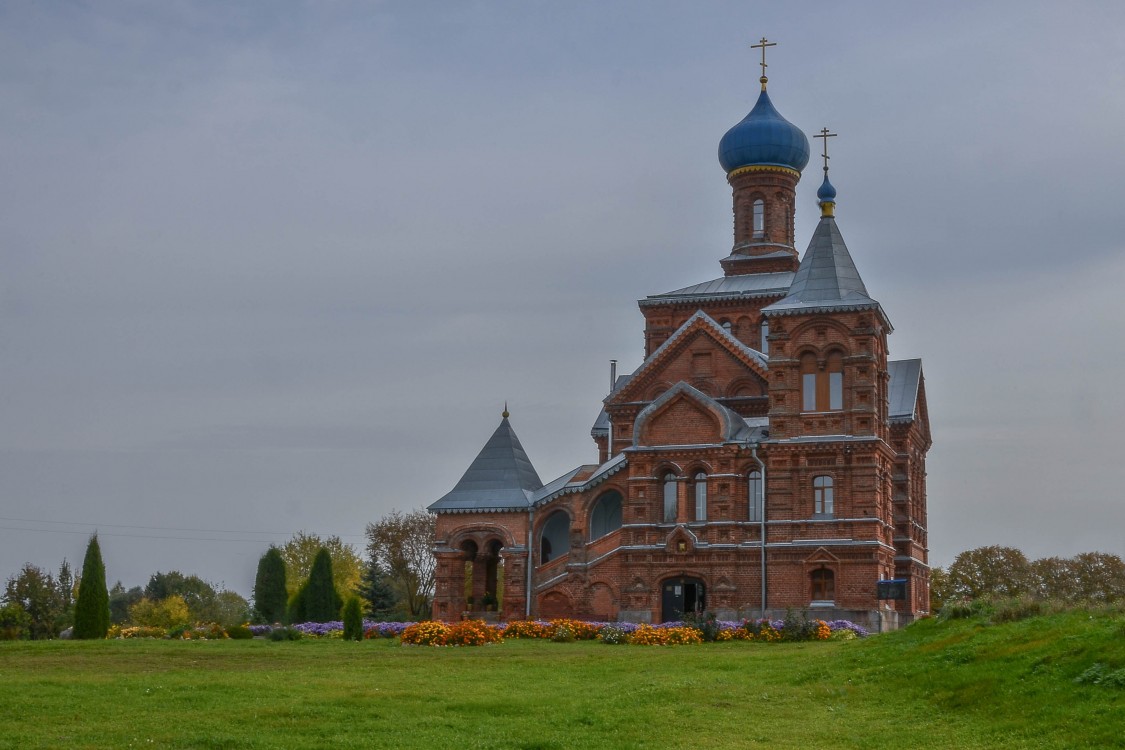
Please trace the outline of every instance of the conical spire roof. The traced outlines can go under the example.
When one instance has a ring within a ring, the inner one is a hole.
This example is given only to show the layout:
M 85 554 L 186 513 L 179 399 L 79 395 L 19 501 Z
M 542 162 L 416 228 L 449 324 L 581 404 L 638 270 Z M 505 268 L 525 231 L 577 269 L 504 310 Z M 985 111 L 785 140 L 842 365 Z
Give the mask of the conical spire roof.
M 428 507 L 430 511 L 440 512 L 528 509 L 532 493 L 544 486 L 510 424 L 505 410 L 504 418 L 453 490 Z
M 876 309 L 886 318 L 879 303 L 870 297 L 840 232 L 833 216 L 822 216 L 788 291 L 787 296 L 763 309 L 764 313 L 781 314 L 845 310 Z

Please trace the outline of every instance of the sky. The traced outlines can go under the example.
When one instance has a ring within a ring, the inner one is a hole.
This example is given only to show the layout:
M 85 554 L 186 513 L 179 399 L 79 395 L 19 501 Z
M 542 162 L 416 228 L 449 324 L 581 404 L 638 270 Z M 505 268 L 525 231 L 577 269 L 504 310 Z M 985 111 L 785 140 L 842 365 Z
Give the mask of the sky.
M 1100 2 L 588 2 L 137 2 L 11 2 L 0 9 L 0 578 L 29 562 L 52 571 L 66 558 L 79 565 L 91 532 L 98 532 L 109 581 L 141 586 L 157 571 L 180 570 L 249 596 L 259 556 L 299 531 L 338 536 L 362 549 L 364 527 L 390 511 L 422 508 L 451 489 L 495 428 L 507 401 L 513 426 L 544 482 L 598 457 L 588 433 L 608 387 L 610 358 L 628 373 L 643 359 L 643 322 L 635 300 L 717 277 L 732 242 L 730 191 L 716 157 L 718 139 L 749 111 L 758 93 L 757 39 L 769 37 L 770 95 L 782 114 L 810 135 L 829 126 L 837 221 L 869 291 L 891 316 L 891 358 L 922 357 L 934 442 L 928 462 L 930 562 L 947 566 L 960 551 L 988 544 L 1016 546 L 1033 558 L 1098 550 L 1125 556 L 1125 485 L 1116 471 L 1125 420 L 1125 245 L 1120 192 L 1125 166 L 1125 5 Z M 798 187 L 797 238 L 802 251 L 818 218 L 816 158 Z

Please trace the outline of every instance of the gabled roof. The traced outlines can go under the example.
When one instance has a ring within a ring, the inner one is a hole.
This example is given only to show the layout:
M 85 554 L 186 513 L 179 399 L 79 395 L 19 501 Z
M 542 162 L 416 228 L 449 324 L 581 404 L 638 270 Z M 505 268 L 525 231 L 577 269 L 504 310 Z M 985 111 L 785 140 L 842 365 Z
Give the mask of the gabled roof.
M 723 442 L 745 441 L 750 438 L 753 431 L 742 416 L 682 380 L 666 391 L 639 413 L 634 423 L 633 447 L 640 446 L 640 436 L 650 419 L 662 410 L 664 406 L 676 398 L 685 397 L 697 402 L 720 418 L 720 436 Z
M 724 343 L 730 351 L 745 362 L 761 376 L 765 377 L 768 367 L 768 359 L 764 354 L 746 345 L 721 326 L 716 321 L 700 309 L 689 318 L 631 374 L 629 380 L 622 382 L 620 378 L 617 385 L 605 400 L 607 403 L 624 390 L 633 382 L 640 382 L 641 378 L 656 367 L 658 363 L 690 333 L 697 330 L 707 330 L 716 340 Z
M 603 407 L 599 412 L 594 424 L 591 429 L 591 436 L 595 438 L 600 437 L 608 437 L 610 423 L 609 422 L 608 414 Z M 615 391 L 622 387 L 632 379 L 633 374 L 619 375 L 610 392 Z
M 921 359 L 888 361 L 889 387 L 889 403 L 888 416 L 891 421 L 909 421 L 915 417 L 919 387 L 921 380 Z
M 772 272 L 767 273 L 726 276 L 661 294 L 651 295 L 639 302 L 641 306 L 679 302 L 708 301 L 765 297 L 786 293 L 795 277 L 793 272 Z M 750 256 L 732 255 L 728 259 L 745 259 Z
M 528 509 L 534 493 L 542 488 L 543 484 L 510 424 L 506 415 L 498 427 L 452 491 L 429 506 L 429 510 L 435 512 L 451 512 L 477 510 L 499 510 Z
M 625 453 L 620 453 L 598 467 L 586 466 L 581 466 L 550 482 L 534 494 L 531 501 L 533 505 L 538 506 L 562 495 L 585 491 L 601 483 L 627 466 L 627 459 Z M 572 479 L 584 469 L 592 469 L 593 471 L 585 480 Z
M 786 314 L 870 309 L 878 311 L 889 327 L 889 322 L 879 303 L 870 297 L 833 217 L 824 215 L 819 222 L 786 296 L 762 309 L 765 314 Z

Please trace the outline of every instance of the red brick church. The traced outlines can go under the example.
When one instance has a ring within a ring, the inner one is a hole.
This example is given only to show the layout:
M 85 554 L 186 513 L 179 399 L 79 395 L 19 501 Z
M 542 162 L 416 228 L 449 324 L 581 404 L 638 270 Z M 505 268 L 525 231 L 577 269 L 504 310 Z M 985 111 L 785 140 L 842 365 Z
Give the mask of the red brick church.
M 887 314 L 866 288 L 834 217 L 836 191 L 828 179 L 827 156 L 818 197 L 821 217 L 802 257 L 794 237 L 795 189 L 811 153 L 805 133 L 779 115 L 767 93 L 764 63 L 760 97 L 749 114 L 722 137 L 718 158 L 733 192 L 734 242 L 717 278 L 640 300 L 645 323 L 645 361 L 633 372 L 616 378 L 591 429 L 598 460 L 543 483 L 505 415 L 456 487 L 429 507 L 435 513 L 437 572 L 432 616 L 446 621 L 497 606 L 501 620 L 556 617 L 663 622 L 694 612 L 713 612 L 723 619 L 783 615 L 789 609 L 823 619 L 848 618 L 877 629 L 896 627 L 928 610 L 929 582 L 925 460 L 931 441 L 920 360 L 889 360 L 888 337 L 893 329 Z

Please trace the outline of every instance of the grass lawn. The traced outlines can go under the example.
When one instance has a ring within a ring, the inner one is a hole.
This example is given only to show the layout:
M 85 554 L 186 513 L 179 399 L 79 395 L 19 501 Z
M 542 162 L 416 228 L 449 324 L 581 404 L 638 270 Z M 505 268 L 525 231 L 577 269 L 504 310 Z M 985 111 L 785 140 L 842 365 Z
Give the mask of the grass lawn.
M 0 642 L 0 748 L 174 747 L 181 748 L 370 747 L 407 748 L 814 748 L 1125 748 L 1125 687 L 1076 683 L 1074 679 L 1096 662 L 1116 670 L 1125 667 L 1125 618 L 1073 612 L 998 626 L 972 620 L 920 623 L 903 631 L 862 641 L 791 644 L 728 643 L 673 647 L 609 646 L 594 642 L 511 641 L 480 648 L 403 647 L 392 641 L 202 641 Z

